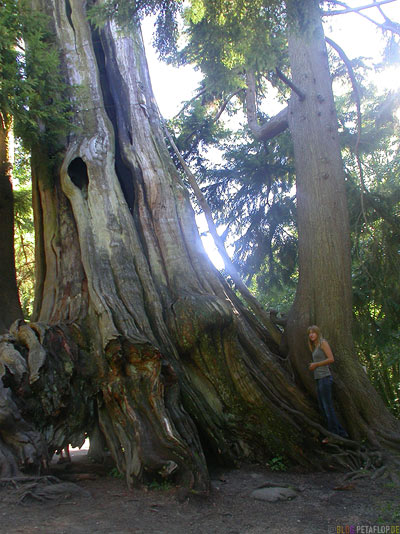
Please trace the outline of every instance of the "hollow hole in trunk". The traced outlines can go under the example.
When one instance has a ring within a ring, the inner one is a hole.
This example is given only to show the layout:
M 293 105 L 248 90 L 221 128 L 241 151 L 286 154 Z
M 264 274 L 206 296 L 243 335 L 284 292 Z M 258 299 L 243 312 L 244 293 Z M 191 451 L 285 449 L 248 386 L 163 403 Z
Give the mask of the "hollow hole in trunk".
M 75 31 L 74 26 L 72 20 L 72 10 L 71 5 L 69 0 L 65 0 L 65 5 L 66 15 L 70 24 L 71 28 Z
M 222 453 L 216 449 L 215 445 L 212 444 L 210 439 L 202 429 L 200 425 L 197 425 L 197 428 L 201 445 L 206 460 L 208 471 L 213 472 L 219 468 L 223 467 L 224 468 L 228 467 L 232 468 L 234 466 L 233 462 L 229 459 Z
M 125 162 L 123 158 L 123 153 L 120 141 L 120 137 L 127 138 L 132 146 L 132 136 L 125 121 L 121 107 L 127 100 L 121 79 L 108 69 L 105 52 L 102 45 L 100 35 L 97 30 L 93 30 L 93 46 L 99 70 L 100 82 L 104 103 L 105 110 L 113 126 L 115 134 L 115 171 L 130 212 L 133 213 L 135 196 L 134 187 L 134 175 L 131 169 Z
M 83 193 L 85 198 L 87 199 L 87 195 L 89 180 L 86 163 L 82 159 L 78 157 L 71 161 L 68 167 L 68 174 L 72 181 L 74 185 L 80 189 Z

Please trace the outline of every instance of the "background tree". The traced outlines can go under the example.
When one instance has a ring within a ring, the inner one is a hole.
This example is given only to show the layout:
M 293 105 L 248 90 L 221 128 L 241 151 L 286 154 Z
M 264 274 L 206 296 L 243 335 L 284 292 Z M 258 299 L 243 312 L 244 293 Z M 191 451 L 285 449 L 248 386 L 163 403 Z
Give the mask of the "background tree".
M 23 318 L 19 300 L 15 269 L 14 244 L 14 216 L 12 182 L 14 155 L 14 136 L 22 139 L 27 150 L 40 138 L 44 137 L 43 120 L 52 125 L 53 136 L 67 125 L 68 119 L 64 101 L 59 98 L 65 88 L 58 70 L 59 64 L 57 51 L 47 43 L 49 37 L 46 26 L 46 15 L 34 14 L 27 9 L 27 2 L 21 1 L 8 0 L 1 2 L 0 21 L 0 82 L 1 86 L 0 103 L 1 133 L 0 139 L 1 153 L 0 201 L 2 233 L 1 252 L 0 300 L 3 304 L 0 311 L 0 331 L 5 331 L 15 319 Z M 29 50 L 25 49 L 25 40 L 29 40 Z M 22 202 L 22 192 L 18 195 Z
M 0 16 L 0 75 L 1 79 L 0 108 L 0 217 L 2 228 L 2 237 L 0 247 L 0 303 L 0 333 L 5 332 L 14 320 L 22 317 L 16 282 L 14 254 L 14 220 L 12 182 L 13 148 L 12 127 L 13 122 L 12 115 L 12 99 L 16 88 L 13 84 L 18 76 L 18 68 L 15 32 L 17 15 L 14 10 L 15 5 L 10 3 L 3 5 L 2 2 Z
M 397 100 L 395 94 L 377 96 L 376 88 L 365 86 L 365 68 L 361 61 L 352 61 L 362 95 L 362 129 L 359 143 L 365 178 L 368 183 L 368 194 L 362 203 L 358 167 L 354 153 L 358 138 L 357 117 L 351 85 L 348 92 L 336 100 L 339 116 L 339 132 L 346 173 L 346 186 L 349 202 L 352 245 L 352 281 L 354 300 L 353 305 L 356 351 L 372 380 L 392 410 L 397 414 L 399 378 L 396 371 L 398 326 L 397 309 L 399 301 L 396 291 L 397 283 L 397 234 L 396 211 L 398 207 L 397 159 L 398 155 L 398 122 L 394 113 Z M 267 143 L 249 140 L 243 132 L 226 132 L 226 140 L 218 144 L 224 156 L 224 162 L 213 165 L 205 163 L 199 151 L 190 160 L 203 184 L 202 189 L 225 236 L 229 232 L 234 262 L 244 278 L 267 308 L 287 313 L 293 301 L 297 270 L 297 231 L 295 225 L 295 207 L 291 194 L 294 177 L 292 166 L 293 155 L 287 133 Z M 334 82 L 342 87 L 348 74 L 341 63 L 335 63 L 333 71 Z M 185 139 L 185 132 L 177 140 Z M 207 146 L 213 143 L 205 138 Z M 190 106 L 183 113 L 190 113 Z M 181 151 L 186 154 L 184 144 Z
M 398 97 L 393 93 L 379 99 L 371 98 L 367 93 L 364 99 L 362 133 L 359 144 L 363 163 L 363 178 L 365 186 L 360 195 L 359 176 L 354 154 L 355 136 L 347 127 L 343 128 L 343 137 L 347 142 L 347 150 L 345 159 L 349 193 L 353 247 L 353 277 L 355 324 L 354 337 L 357 349 L 361 360 L 368 370 L 368 374 L 392 411 L 398 415 L 399 382 L 398 365 L 399 361 L 397 345 L 398 331 L 398 315 L 400 300 L 397 283 L 399 235 L 398 229 L 399 189 L 398 177 L 399 125 L 394 112 L 398 104 Z M 386 118 L 382 121 L 382 108 Z
M 17 145 L 15 152 L 15 157 L 13 169 L 14 189 L 14 239 L 15 259 L 18 291 L 24 318 L 28 319 L 32 316 L 34 296 L 35 263 L 34 258 L 34 227 L 32 205 L 32 195 L 30 161 L 30 154 L 25 152 L 21 146 Z
M 241 79 L 246 75 L 247 89 L 246 103 L 249 125 L 257 139 L 267 139 L 289 125 L 294 147 L 297 196 L 297 224 L 299 236 L 299 281 L 295 300 L 289 318 L 286 331 L 290 356 L 301 381 L 312 391 L 314 385 L 305 365 L 308 355 L 304 340 L 304 332 L 307 324 L 318 323 L 331 341 L 336 351 L 342 405 L 348 416 L 348 427 L 354 423 L 356 411 L 362 409 L 363 402 L 356 407 L 356 394 L 351 400 L 345 392 L 358 376 L 362 383 L 364 376 L 355 359 L 351 331 L 352 308 L 350 266 L 350 230 L 348 219 L 344 176 L 330 76 L 318 2 L 286 2 L 286 7 L 278 3 L 268 2 L 250 6 L 245 1 L 227 5 L 194 1 L 188 17 L 191 40 L 182 56 L 197 62 L 205 70 L 207 82 L 213 87 L 214 75 L 221 78 L 222 72 L 213 67 L 218 62 L 228 72 L 223 82 Z M 257 80 L 266 75 L 273 82 L 277 77 L 292 89 L 289 107 L 274 118 L 259 126 L 256 114 L 256 98 Z M 287 69 L 286 55 L 277 53 L 273 38 L 278 42 L 286 28 L 287 33 L 291 80 L 281 72 Z M 261 39 L 257 31 L 265 17 L 269 20 L 268 39 Z M 379 425 L 379 414 L 371 404 L 368 419 L 372 426 Z M 202 42 L 212 42 L 213 35 L 220 35 L 216 52 Z M 249 13 L 255 13 L 254 18 L 245 16 Z M 239 28 L 237 41 L 234 28 Z M 275 66 L 275 77 L 270 73 Z M 272 64 L 265 61 L 265 54 Z

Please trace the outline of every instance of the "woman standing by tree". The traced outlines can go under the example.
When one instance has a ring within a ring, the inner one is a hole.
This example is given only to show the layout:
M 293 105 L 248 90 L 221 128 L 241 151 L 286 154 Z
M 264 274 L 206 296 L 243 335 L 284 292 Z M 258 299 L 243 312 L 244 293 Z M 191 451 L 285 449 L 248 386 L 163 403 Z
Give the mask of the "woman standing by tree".
M 309 370 L 314 372 L 314 377 L 316 381 L 319 407 L 325 418 L 327 423 L 328 430 L 343 437 L 347 438 L 348 434 L 340 424 L 337 418 L 334 408 L 332 398 L 332 383 L 333 381 L 329 366 L 334 360 L 332 351 L 327 341 L 323 339 L 319 327 L 314 325 L 309 327 L 307 331 L 309 348 L 312 353 L 313 362 L 309 366 Z M 328 438 L 324 438 L 323 443 L 328 443 Z

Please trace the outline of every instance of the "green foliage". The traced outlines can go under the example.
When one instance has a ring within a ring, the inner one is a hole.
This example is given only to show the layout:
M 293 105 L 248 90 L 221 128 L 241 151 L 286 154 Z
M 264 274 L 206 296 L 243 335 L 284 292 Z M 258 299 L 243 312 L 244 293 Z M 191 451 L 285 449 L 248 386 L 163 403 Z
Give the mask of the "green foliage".
M 203 191 L 213 211 L 217 224 L 226 228 L 223 236 L 228 244 L 234 248 L 233 262 L 259 296 L 270 295 L 273 290 L 282 297 L 288 287 L 295 288 L 297 260 L 296 228 L 294 224 L 295 208 L 294 204 L 292 150 L 288 135 L 283 135 L 269 143 L 257 143 L 250 139 L 246 130 L 239 130 L 233 133 L 226 129 L 217 129 L 215 122 L 219 110 L 225 109 L 224 115 L 238 117 L 243 108 L 246 83 L 246 70 L 256 71 L 259 96 L 266 90 L 265 79 L 282 88 L 275 74 L 275 67 L 285 70 L 287 66 L 287 53 L 284 5 L 281 1 L 249 0 L 192 0 L 184 12 L 186 44 L 176 55 L 177 64 L 191 63 L 201 70 L 204 75 L 199 98 L 191 103 L 174 123 L 175 131 L 179 131 L 177 144 L 186 159 L 196 170 L 196 174 L 203 184 Z M 224 158 L 222 165 L 216 166 L 205 163 L 204 155 L 211 146 L 217 146 Z M 277 299 L 262 299 L 268 305 L 277 304 Z M 259 114 L 260 121 L 268 120 L 267 116 Z
M 160 57 L 166 58 L 176 53 L 176 44 L 178 36 L 178 29 L 177 14 L 181 11 L 182 5 L 182 0 L 107 0 L 100 5 L 94 4 L 88 10 L 88 16 L 92 23 L 98 28 L 104 25 L 107 20 L 113 20 L 123 29 L 131 30 L 135 28 L 140 20 L 146 16 L 155 14 L 157 15 L 154 42 L 154 46 L 158 50 Z
M 17 279 L 17 284 L 24 318 L 28 320 L 33 311 L 35 263 L 34 250 L 34 232 L 30 167 L 27 153 L 17 143 L 15 154 L 15 160 L 13 170 L 14 194 L 14 238 L 15 260 Z
M 229 1 L 195 0 L 185 11 L 184 18 L 186 23 L 185 32 L 187 43 L 179 52 L 176 59 L 179 64 L 190 63 L 201 69 L 205 76 L 205 85 L 215 91 L 227 94 L 245 86 L 244 74 L 249 68 L 276 80 L 273 74 L 275 67 L 285 68 L 286 60 L 286 50 L 282 6 L 282 2 L 266 2 L 262 0 L 239 0 Z
M 287 470 L 287 466 L 283 457 L 279 455 L 278 455 L 267 462 L 267 466 L 273 471 L 285 471 Z
M 374 88 L 364 88 L 362 134 L 359 145 L 362 159 L 363 177 L 367 190 L 361 194 L 359 171 L 354 152 L 357 134 L 354 130 L 354 112 L 348 111 L 346 117 L 341 114 L 342 136 L 344 147 L 344 158 L 347 174 L 347 183 L 353 246 L 352 250 L 353 264 L 352 274 L 355 318 L 354 338 L 360 361 L 365 365 L 370 378 L 393 413 L 400 417 L 400 289 L 398 278 L 400 267 L 400 182 L 400 129 L 395 113 L 400 104 L 398 96 L 392 93 L 376 97 Z
M 20 25 L 18 19 L 17 1 L 1 1 L 0 4 L 0 99 L 0 111 L 4 114 L 10 113 L 13 108 L 13 103 L 17 96 L 21 90 L 21 85 L 20 66 L 22 62 L 22 55 L 18 44 L 21 37 Z
M 22 138 L 27 149 L 42 140 L 53 153 L 57 148 L 59 137 L 70 131 L 70 111 L 71 107 L 67 87 L 62 78 L 60 71 L 59 53 L 54 41 L 54 37 L 49 28 L 49 19 L 45 14 L 32 10 L 25 0 L 5 0 L 0 3 L 0 71 L 0 112 L 14 116 L 15 133 Z
M 400 47 L 399 36 L 394 34 L 388 33 L 387 40 L 383 56 L 382 66 L 397 63 L 399 63 L 400 59 Z M 398 26 L 397 30 L 398 32 L 400 28 Z
M 151 490 L 158 491 L 167 491 L 171 489 L 173 487 L 171 483 L 165 480 L 164 480 L 160 482 L 156 480 L 153 481 L 148 484 L 148 488 Z
M 40 143 L 44 144 L 50 156 L 54 156 L 61 145 L 60 141 L 71 129 L 69 91 L 61 76 L 59 54 L 50 29 L 49 19 L 45 14 L 32 10 L 29 2 L 22 0 L 2 0 L 0 4 L 0 114 L 3 120 L 11 121 L 12 116 L 15 135 L 19 136 L 26 150 Z M 16 159 L 13 170 L 14 182 L 15 258 L 17 274 L 17 281 L 23 313 L 26 319 L 30 317 L 32 310 L 34 287 L 34 235 L 28 155 L 17 146 Z
M 118 479 L 122 479 L 124 478 L 124 474 L 120 472 L 117 468 L 118 467 L 115 467 L 111 469 L 108 474 L 109 476 Z
M 378 523 L 383 524 L 398 524 L 400 520 L 400 505 L 392 502 L 388 502 L 383 504 L 379 508 L 379 512 Z
M 285 134 L 268 144 L 255 142 L 248 138 L 244 132 L 240 131 L 234 134 L 226 130 L 220 132 L 220 141 L 218 147 L 223 155 L 223 163 L 216 165 L 204 162 L 202 151 L 204 144 L 212 145 L 213 140 L 211 136 L 200 137 L 199 145 L 185 144 L 185 133 L 180 134 L 177 142 L 186 158 L 195 167 L 198 180 L 202 182 L 202 189 L 213 212 L 217 225 L 226 229 L 223 236 L 233 253 L 233 261 L 263 305 L 287 312 L 293 299 L 297 277 L 297 233 L 295 225 L 294 177 L 292 159 L 292 149 L 289 137 Z M 189 122 L 193 128 L 191 115 Z
M 175 143 L 185 160 L 196 168 L 196 173 L 201 176 L 206 177 L 208 171 L 208 167 L 205 156 L 210 149 L 215 149 L 220 150 L 226 139 L 230 135 L 230 131 L 226 129 L 222 123 L 215 119 L 218 114 L 218 100 L 204 95 L 203 99 L 196 99 L 181 112 L 179 116 L 168 122 L 168 129 L 176 134 Z M 171 156 L 174 160 L 176 164 L 179 168 L 180 164 L 176 156 L 175 152 L 171 149 Z M 235 103 L 228 102 L 226 108 L 228 113 L 234 109 Z

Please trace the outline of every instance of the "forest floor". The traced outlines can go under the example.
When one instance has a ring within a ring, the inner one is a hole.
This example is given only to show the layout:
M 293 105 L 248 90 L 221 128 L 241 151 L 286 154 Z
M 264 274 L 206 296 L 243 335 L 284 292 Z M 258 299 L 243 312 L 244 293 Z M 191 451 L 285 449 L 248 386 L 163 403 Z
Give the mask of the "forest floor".
M 188 496 L 177 488 L 156 484 L 148 488 L 128 490 L 124 481 L 111 475 L 115 472 L 88 462 L 85 450 L 72 453 L 72 464 L 52 464 L 53 473 L 63 479 L 74 480 L 82 494 L 67 493 L 51 501 L 42 502 L 28 498 L 18 505 L 12 490 L 0 487 L 0 531 L 4 534 L 186 534 L 331 534 L 400 534 L 400 507 L 399 490 L 388 482 L 360 479 L 351 484 L 343 482 L 343 474 L 328 472 L 303 473 L 284 471 L 273 471 L 261 466 L 243 466 L 239 469 L 220 469 L 212 472 L 212 490 L 209 497 Z M 296 496 L 290 500 L 267 502 L 255 498 L 252 492 L 267 483 L 290 486 L 296 489 Z

